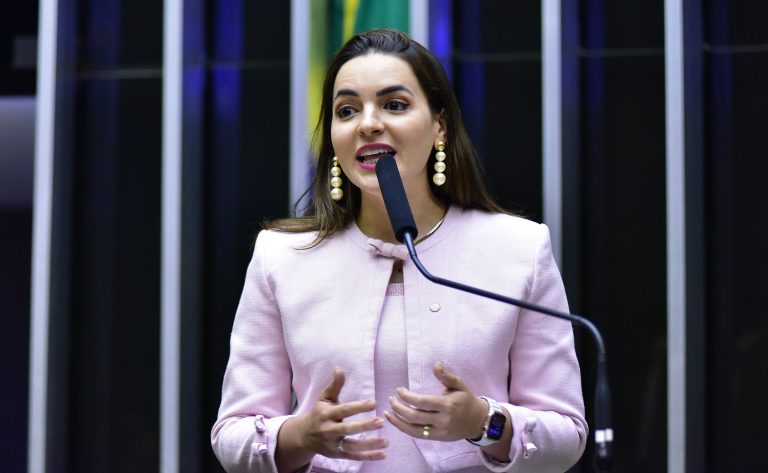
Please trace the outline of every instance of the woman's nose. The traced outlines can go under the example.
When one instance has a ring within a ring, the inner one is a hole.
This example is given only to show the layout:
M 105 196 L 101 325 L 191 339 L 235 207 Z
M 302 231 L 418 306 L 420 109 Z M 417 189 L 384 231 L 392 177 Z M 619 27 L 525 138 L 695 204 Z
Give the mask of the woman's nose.
M 362 111 L 361 118 L 358 127 L 359 133 L 362 135 L 371 135 L 381 133 L 384 127 L 377 109 L 368 108 Z

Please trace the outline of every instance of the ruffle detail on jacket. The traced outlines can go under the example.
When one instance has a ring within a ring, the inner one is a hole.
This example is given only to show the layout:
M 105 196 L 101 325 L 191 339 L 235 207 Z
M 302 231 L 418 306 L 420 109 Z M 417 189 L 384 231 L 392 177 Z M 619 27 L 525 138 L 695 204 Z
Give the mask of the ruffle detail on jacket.
M 402 244 L 394 244 L 376 239 L 370 237 L 367 241 L 369 246 L 368 249 L 373 254 L 389 258 L 397 258 L 404 261 L 409 259 L 409 254 L 406 246 Z

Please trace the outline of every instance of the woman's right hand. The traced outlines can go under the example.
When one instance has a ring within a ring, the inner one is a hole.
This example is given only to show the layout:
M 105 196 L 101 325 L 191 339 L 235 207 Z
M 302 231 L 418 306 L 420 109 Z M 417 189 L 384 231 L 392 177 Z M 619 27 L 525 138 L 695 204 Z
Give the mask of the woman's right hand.
M 385 456 L 383 449 L 388 446 L 388 440 L 381 438 L 372 438 L 360 440 L 349 438 L 347 436 L 380 429 L 384 426 L 384 418 L 374 417 L 369 419 L 344 422 L 345 418 L 362 413 L 374 411 L 376 407 L 376 400 L 363 400 L 340 404 L 338 399 L 345 380 L 342 368 L 335 368 L 332 382 L 323 391 L 314 407 L 309 413 L 293 417 L 285 421 L 279 433 L 276 460 L 279 472 L 293 471 L 307 464 L 316 453 L 331 458 L 344 458 L 359 461 L 384 460 Z

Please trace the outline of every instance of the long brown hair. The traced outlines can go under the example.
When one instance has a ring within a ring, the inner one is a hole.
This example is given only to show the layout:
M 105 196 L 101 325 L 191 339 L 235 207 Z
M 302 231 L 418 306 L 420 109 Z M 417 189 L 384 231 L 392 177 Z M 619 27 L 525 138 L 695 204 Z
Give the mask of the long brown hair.
M 441 112 L 446 125 L 446 165 L 450 173 L 445 184 L 438 187 L 429 182 L 434 195 L 445 204 L 496 212 L 505 212 L 490 195 L 480 170 L 477 153 L 464 127 L 458 103 L 445 71 L 435 57 L 425 48 L 402 32 L 388 29 L 377 29 L 358 34 L 349 39 L 337 53 L 328 67 L 323 86 L 320 116 L 313 135 L 313 149 L 317 150 L 317 171 L 307 192 L 312 196 L 302 217 L 282 219 L 265 223 L 264 228 L 288 232 L 318 231 L 316 239 L 310 246 L 315 246 L 328 237 L 342 230 L 353 221 L 360 208 L 360 191 L 345 178 L 343 186 L 344 198 L 336 203 L 330 197 L 330 164 L 334 153 L 331 141 L 331 127 L 333 115 L 333 89 L 338 71 L 348 61 L 356 57 L 376 53 L 387 54 L 400 58 L 409 64 L 426 96 L 431 111 L 435 115 Z M 434 165 L 436 149 L 432 149 L 428 164 L 431 169 Z

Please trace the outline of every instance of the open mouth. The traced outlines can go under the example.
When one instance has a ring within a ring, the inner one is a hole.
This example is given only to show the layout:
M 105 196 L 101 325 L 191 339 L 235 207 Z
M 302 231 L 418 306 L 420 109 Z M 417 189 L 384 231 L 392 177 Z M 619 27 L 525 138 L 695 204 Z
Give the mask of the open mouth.
M 359 162 L 366 164 L 373 164 L 375 165 L 379 158 L 389 154 L 393 156 L 396 152 L 392 147 L 377 145 L 375 146 L 367 146 L 362 148 L 358 153 L 356 157 Z

